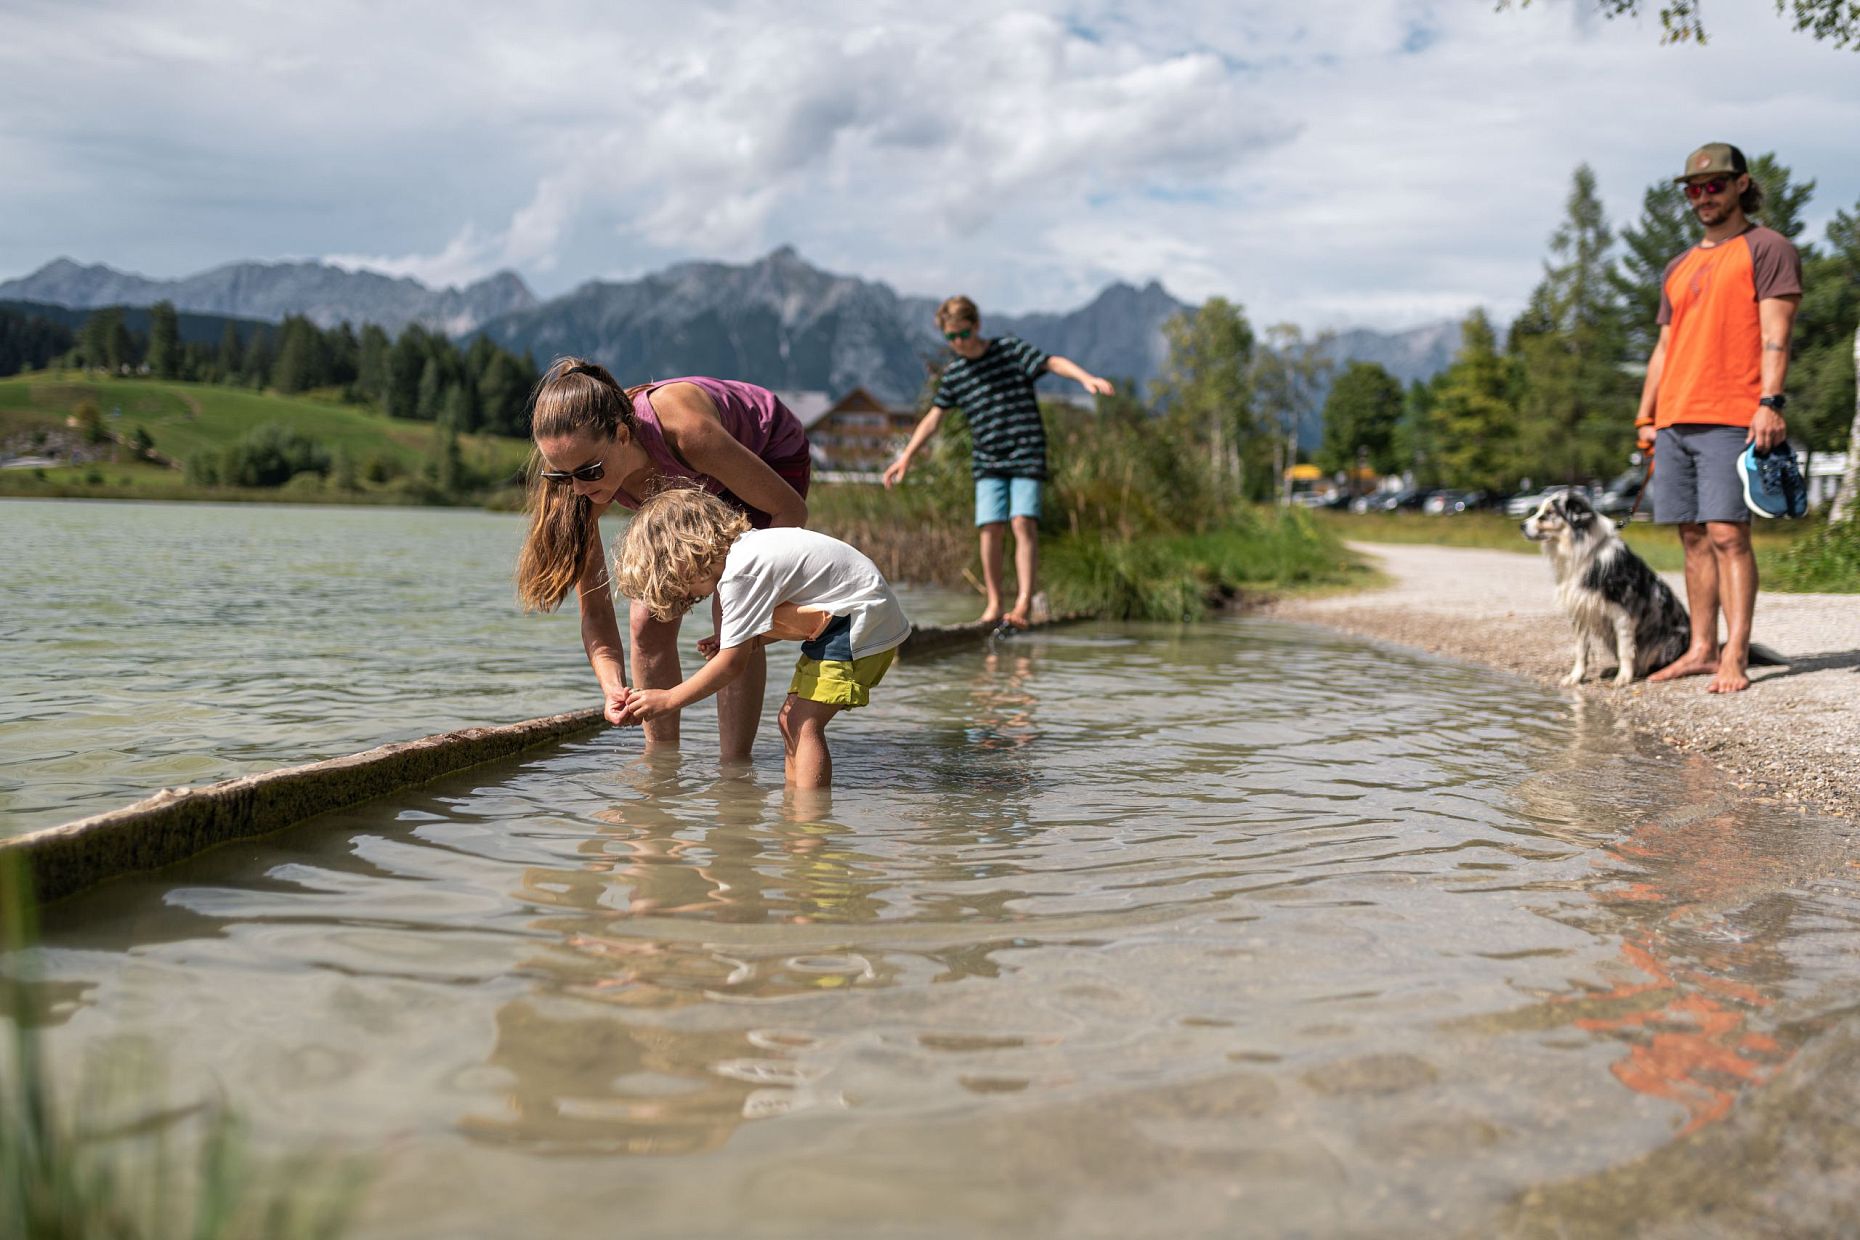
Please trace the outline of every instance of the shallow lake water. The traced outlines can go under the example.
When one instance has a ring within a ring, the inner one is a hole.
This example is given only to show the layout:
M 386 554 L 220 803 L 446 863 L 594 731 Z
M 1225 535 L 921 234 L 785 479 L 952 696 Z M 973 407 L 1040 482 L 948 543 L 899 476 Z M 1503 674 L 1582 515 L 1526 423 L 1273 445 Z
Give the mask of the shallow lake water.
M 896 668 L 870 708 L 833 724 L 839 787 L 827 804 L 785 794 L 772 760 L 749 775 L 719 771 L 700 718 L 684 756 L 641 756 L 635 734 L 613 731 L 98 890 L 50 909 L 42 966 L 54 1047 L 68 1065 L 125 1037 L 159 1048 L 181 1090 L 223 1094 L 267 1143 L 361 1151 L 375 1168 L 358 1234 L 449 1237 L 583 1232 L 653 1236 L 1098 1235 L 1628 1233 L 1648 1201 L 1685 1190 L 1688 1150 L 1737 1124 L 1817 1041 L 1843 1036 L 1859 959 L 1853 867 L 1840 830 L 1749 802 L 1704 767 L 1650 759 L 1597 713 L 1503 676 L 1277 624 L 1224 620 L 1193 628 L 1094 625 Z M 1601 1183 L 1628 1176 L 1628 1203 L 1599 1220 L 1583 1215 Z M 1791 1087 L 1853 1098 L 1851 1076 L 1829 1070 Z M 1745 1173 L 1735 1158 L 1692 1167 L 1721 1187 Z
M 516 606 L 512 572 L 525 521 L 518 515 L 442 509 L 0 500 L 0 574 L 7 596 L 0 618 L 0 835 L 15 834 L 119 807 L 168 786 L 198 784 L 340 755 L 455 728 L 508 722 L 601 704 L 579 642 L 575 610 L 524 616 Z M 915 614 L 947 620 L 956 601 L 908 591 Z

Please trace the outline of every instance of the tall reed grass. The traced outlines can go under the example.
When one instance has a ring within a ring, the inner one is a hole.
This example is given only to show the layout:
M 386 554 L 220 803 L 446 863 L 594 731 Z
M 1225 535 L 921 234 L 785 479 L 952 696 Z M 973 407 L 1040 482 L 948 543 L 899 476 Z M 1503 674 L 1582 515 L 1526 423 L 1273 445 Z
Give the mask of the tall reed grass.
M 1102 399 L 1094 410 L 1045 405 L 1051 473 L 1044 500 L 1041 581 L 1055 609 L 1088 611 L 1112 617 L 1166 620 L 1192 619 L 1246 592 L 1267 592 L 1350 580 L 1359 570 L 1339 540 L 1305 514 L 1256 507 L 1220 490 L 1187 429 L 1125 397 Z M 813 525 L 863 549 L 894 580 L 960 586 L 979 570 L 967 433 L 956 419 L 918 460 L 903 485 L 890 491 L 871 485 L 822 485 L 810 498 Z
M 125 1041 L 109 1058 L 88 1062 L 68 1105 L 55 1088 L 32 977 L 38 930 L 29 881 L 16 854 L 0 853 L 0 1022 L 6 1025 L 0 1067 L 0 1236 L 13 1240 L 136 1240 L 175 1237 L 214 1240 L 322 1238 L 340 1236 L 360 1199 L 365 1179 L 356 1161 L 315 1154 L 261 1156 L 242 1122 L 220 1103 L 174 1104 L 168 1100 L 159 1061 Z

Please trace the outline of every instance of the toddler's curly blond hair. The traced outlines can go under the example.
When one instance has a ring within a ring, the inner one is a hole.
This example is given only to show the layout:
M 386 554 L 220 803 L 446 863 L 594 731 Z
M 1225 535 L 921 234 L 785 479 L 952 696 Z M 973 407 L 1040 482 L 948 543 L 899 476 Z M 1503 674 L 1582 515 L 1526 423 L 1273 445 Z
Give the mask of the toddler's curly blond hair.
M 644 501 L 629 522 L 613 561 L 613 576 L 620 594 L 644 604 L 657 621 L 670 621 L 686 611 L 691 586 L 720 568 L 734 540 L 753 526 L 743 514 L 707 492 L 692 486 L 673 486 Z

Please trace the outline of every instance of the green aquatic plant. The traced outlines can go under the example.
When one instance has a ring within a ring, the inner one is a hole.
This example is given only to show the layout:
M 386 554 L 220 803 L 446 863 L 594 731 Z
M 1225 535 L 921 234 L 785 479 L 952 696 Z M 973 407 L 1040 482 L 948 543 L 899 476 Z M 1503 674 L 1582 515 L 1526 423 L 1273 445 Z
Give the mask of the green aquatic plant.
M 333 1237 L 342 1234 L 366 1184 L 356 1161 L 311 1154 L 260 1156 L 243 1122 L 222 1104 L 168 1105 L 157 1065 L 132 1049 L 88 1064 L 67 1107 L 54 1087 L 32 984 L 32 957 L 37 941 L 36 911 L 28 877 L 16 852 L 0 852 L 0 1020 L 7 1024 L 4 1061 L 0 1066 L 0 1236 L 25 1240 L 123 1240 L 183 1236 L 211 1240 L 251 1237 Z

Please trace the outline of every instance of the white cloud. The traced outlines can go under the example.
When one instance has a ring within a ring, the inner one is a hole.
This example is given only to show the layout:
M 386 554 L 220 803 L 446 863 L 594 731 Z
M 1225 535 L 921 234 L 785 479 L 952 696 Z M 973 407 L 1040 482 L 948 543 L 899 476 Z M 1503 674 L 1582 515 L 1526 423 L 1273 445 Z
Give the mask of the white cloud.
M 15 3 L 0 53 L 1 273 L 23 272 L 59 253 L 170 275 L 237 258 L 313 253 L 435 283 L 460 283 L 512 266 L 545 292 L 690 256 L 740 260 L 793 241 L 808 258 L 926 294 L 961 287 L 1001 311 L 1074 305 L 1107 279 L 1161 279 L 1181 296 L 1229 295 L 1263 321 L 1396 326 L 1485 304 L 1506 315 L 1527 295 L 1577 161 L 1591 162 L 1616 220 L 1633 215 L 1642 189 L 1700 140 L 1728 136 L 1821 179 L 1815 223 L 1860 195 L 1849 135 L 1860 129 L 1860 58 L 1811 43 L 1761 5 L 1714 8 L 1711 47 L 1660 47 L 1654 22 L 1598 22 L 1589 0 L 1542 0 L 1518 12 L 1427 0 L 1310 0 L 1302 5 L 1054 0 L 1033 4 L 729 0 L 683 6 L 542 1 L 523 6 L 244 5 Z

